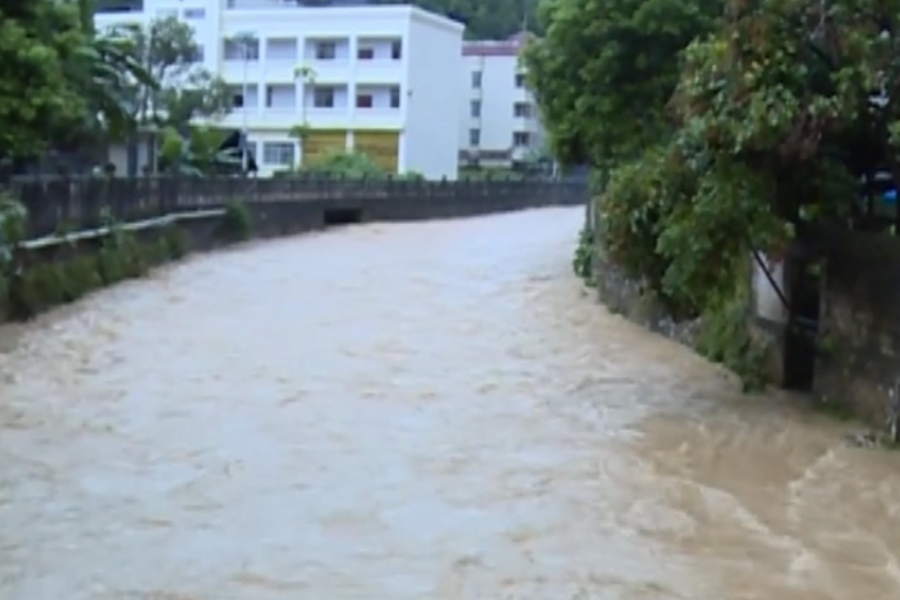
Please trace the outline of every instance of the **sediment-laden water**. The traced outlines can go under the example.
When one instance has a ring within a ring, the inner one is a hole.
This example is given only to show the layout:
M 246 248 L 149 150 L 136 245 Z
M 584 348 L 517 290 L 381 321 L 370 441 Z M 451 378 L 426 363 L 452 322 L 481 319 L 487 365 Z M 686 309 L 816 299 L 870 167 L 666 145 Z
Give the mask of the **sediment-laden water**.
M 895 600 L 900 597 L 900 460 L 895 454 L 844 448 L 835 424 L 804 412 L 783 396 L 743 397 L 724 373 L 686 350 L 605 312 L 571 275 L 570 256 L 583 210 L 551 209 L 469 220 L 353 227 L 200 256 L 141 280 L 113 288 L 26 325 L 0 329 L 0 597 L 6 600 L 204 599 L 378 600 L 475 599 Z

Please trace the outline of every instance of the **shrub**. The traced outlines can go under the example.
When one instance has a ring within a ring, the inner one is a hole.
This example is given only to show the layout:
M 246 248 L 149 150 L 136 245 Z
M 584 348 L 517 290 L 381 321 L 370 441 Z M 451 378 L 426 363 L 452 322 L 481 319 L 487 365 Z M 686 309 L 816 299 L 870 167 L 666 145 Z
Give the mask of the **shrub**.
M 252 215 L 248 207 L 244 203 L 234 200 L 226 205 L 225 211 L 221 223 L 220 231 L 224 238 L 229 241 L 243 241 L 249 239 L 252 233 L 253 228 Z
M 356 151 L 332 151 L 315 163 L 306 167 L 305 172 L 324 174 L 351 179 L 371 179 L 386 178 L 388 173 L 367 154 Z
M 176 225 L 171 225 L 166 227 L 161 239 L 166 249 L 167 256 L 172 259 L 177 260 L 183 258 L 189 252 L 189 245 L 186 233 Z
M 589 225 L 585 225 L 579 233 L 578 243 L 573 260 L 573 270 L 577 276 L 583 280 L 588 286 L 593 285 L 593 230 Z

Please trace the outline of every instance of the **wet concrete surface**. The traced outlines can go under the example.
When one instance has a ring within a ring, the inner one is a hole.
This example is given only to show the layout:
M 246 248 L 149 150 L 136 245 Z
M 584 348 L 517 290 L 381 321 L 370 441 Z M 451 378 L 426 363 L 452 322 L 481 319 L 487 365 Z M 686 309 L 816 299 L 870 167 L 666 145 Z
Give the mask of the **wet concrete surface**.
M 742 396 L 727 374 L 684 349 L 605 312 L 571 275 L 571 252 L 583 210 L 548 209 L 468 220 L 352 227 L 199 256 L 20 326 L 0 328 L 0 597 L 7 600 L 462 599 L 894 600 L 900 597 L 900 459 L 896 454 L 844 448 L 837 424 L 799 410 L 786 395 Z

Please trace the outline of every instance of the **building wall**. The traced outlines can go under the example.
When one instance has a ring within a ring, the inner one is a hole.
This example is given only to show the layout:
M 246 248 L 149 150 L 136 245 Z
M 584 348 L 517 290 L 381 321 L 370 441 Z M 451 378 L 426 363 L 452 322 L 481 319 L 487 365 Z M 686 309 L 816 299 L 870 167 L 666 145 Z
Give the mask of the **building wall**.
M 458 108 L 462 91 L 459 84 L 462 78 L 462 26 L 446 21 L 439 23 L 428 13 L 421 12 L 411 21 L 408 32 L 409 46 L 409 77 L 401 98 L 406 102 L 404 136 L 401 142 L 400 170 L 418 171 L 430 179 L 444 178 L 457 179 L 459 165 Z
M 508 165 L 513 161 L 524 159 L 540 150 L 543 145 L 544 136 L 534 97 L 524 85 L 524 70 L 519 60 L 522 42 L 516 39 L 499 42 L 467 42 L 464 60 L 465 74 L 463 88 L 467 91 L 461 99 L 459 125 L 460 150 L 471 156 L 481 153 L 480 162 L 483 166 Z M 527 114 L 517 113 L 516 105 L 520 105 Z
M 236 107 L 218 123 L 221 127 L 248 130 L 248 140 L 260 143 L 278 137 L 287 142 L 292 127 L 306 123 L 311 129 L 377 131 L 395 131 L 399 140 L 398 170 L 416 170 L 433 177 L 455 177 L 457 170 L 458 127 L 439 116 L 456 112 L 458 86 L 434 75 L 459 70 L 463 25 L 410 6 L 299 7 L 266 0 L 220 0 L 212 3 L 199 0 L 146 0 L 144 13 L 98 14 L 98 26 L 128 22 L 148 22 L 157 17 L 176 14 L 195 28 L 197 43 L 204 48 L 202 66 L 221 77 L 232 87 Z M 248 61 L 240 47 L 228 41 L 242 36 L 254 39 Z M 259 163 L 262 176 L 293 165 L 274 165 Z M 316 52 L 320 44 L 331 44 L 327 59 Z M 317 89 L 331 99 L 316 103 Z M 308 77 L 297 74 L 300 67 L 310 70 Z M 298 148 L 295 159 L 302 160 L 302 149 Z M 434 64 L 442 65 L 441 71 L 435 71 Z M 418 96 L 408 92 L 417 87 Z M 352 148 L 352 132 L 347 139 Z M 452 159 L 448 147 L 455 149 Z M 410 83 L 414 76 L 420 84 Z
M 296 143 L 295 165 L 275 164 L 265 161 L 264 142 L 295 141 L 288 134 L 292 126 L 306 123 L 313 129 L 350 131 L 357 126 L 379 126 L 398 130 L 403 127 L 402 114 L 398 109 L 356 109 L 356 86 L 359 78 L 375 77 L 384 84 L 399 86 L 405 81 L 408 66 L 404 59 L 395 60 L 389 56 L 370 61 L 357 60 L 358 38 L 380 37 L 386 43 L 398 41 L 402 44 L 409 13 L 389 6 L 387 10 L 375 10 L 366 7 L 338 8 L 259 7 L 260 3 L 238 2 L 235 9 L 225 11 L 220 38 L 225 39 L 245 33 L 254 34 L 259 40 L 259 56 L 245 65 L 243 59 L 223 57 L 219 71 L 228 82 L 241 82 L 245 78 L 259 87 L 260 102 L 236 110 L 224 119 L 223 125 L 234 128 L 247 126 L 249 140 L 260 143 L 258 164 L 263 175 L 303 163 L 303 150 Z M 266 86 L 278 84 L 278 106 L 267 106 Z M 316 54 L 319 44 L 333 45 L 332 58 L 321 58 Z M 330 106 L 316 106 L 317 90 L 330 96 Z M 310 69 L 310 78 L 297 77 L 294 70 L 299 66 Z

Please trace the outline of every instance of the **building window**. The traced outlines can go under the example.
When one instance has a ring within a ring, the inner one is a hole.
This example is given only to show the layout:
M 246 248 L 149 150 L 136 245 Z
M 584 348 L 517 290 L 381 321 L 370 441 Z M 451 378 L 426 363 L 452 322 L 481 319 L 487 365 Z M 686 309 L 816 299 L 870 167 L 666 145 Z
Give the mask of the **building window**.
M 263 142 L 263 163 L 271 165 L 276 165 L 291 166 L 295 164 L 295 146 L 293 142 Z
M 477 100 L 470 101 L 470 111 L 471 117 L 478 118 L 481 116 L 481 102 Z
M 336 44 L 333 42 L 321 42 L 316 45 L 316 50 L 315 55 L 317 60 L 332 60 L 336 58 Z
M 527 147 L 530 143 L 530 134 L 527 132 L 515 132 L 513 135 L 513 145 L 516 147 Z
M 356 108 L 373 108 L 373 98 L 371 94 L 362 93 L 364 94 L 357 94 L 356 101 Z
M 390 104 L 391 108 L 400 108 L 400 88 L 395 86 L 391 88 L 390 93 Z
M 191 58 L 191 62 L 200 63 L 204 62 L 205 56 L 204 47 L 201 45 L 195 45 Z
M 473 147 L 478 147 L 480 144 L 480 129 L 469 129 L 469 145 Z
M 532 106 L 528 103 L 522 102 L 518 102 L 514 104 L 514 117 L 529 118 L 532 116 Z
M 162 19 L 177 18 L 178 14 L 178 10 L 174 8 L 165 8 L 156 10 L 156 16 L 158 19 Z
M 186 8 L 183 12 L 184 18 L 188 20 L 198 20 L 205 19 L 205 8 Z
M 258 87 L 254 84 L 249 84 L 246 86 L 236 85 L 230 86 L 230 90 L 233 108 L 248 108 L 255 109 L 258 105 L 259 101 L 258 92 Z
M 223 52 L 225 60 L 229 60 L 242 61 L 242 60 L 255 61 L 259 60 L 259 39 L 227 39 L 224 43 L 224 48 Z
M 374 48 L 370 47 L 359 47 L 357 53 L 357 57 L 361 60 L 370 60 L 374 59 Z
M 524 87 L 525 83 L 525 75 L 520 73 L 515 75 L 515 87 L 520 88 Z
M 334 89 L 329 87 L 321 87 L 315 89 L 313 95 L 313 105 L 317 108 L 334 108 Z
M 482 85 L 482 71 L 475 71 L 471 73 L 471 83 L 473 89 L 480 89 Z
M 402 59 L 402 42 L 398 40 L 392 43 L 391 53 L 392 59 L 397 60 Z

